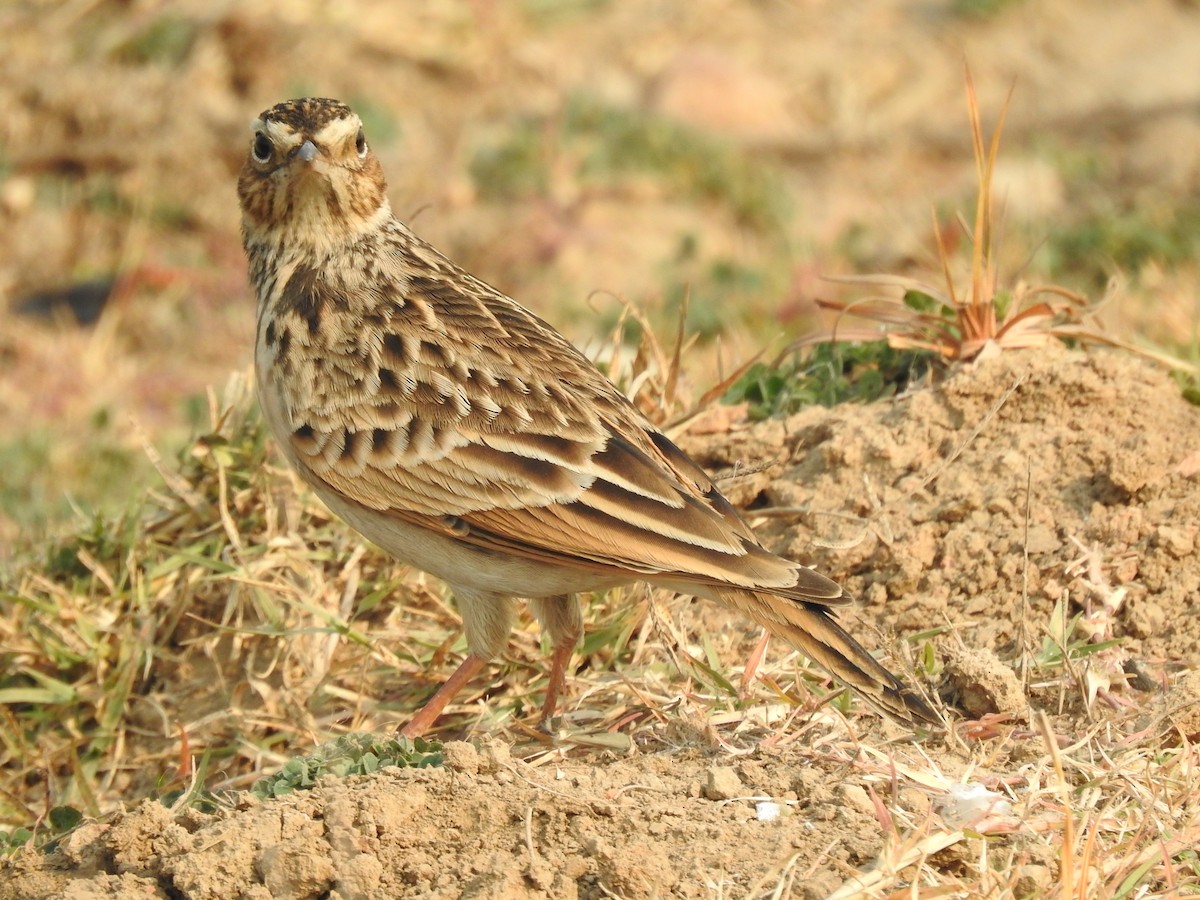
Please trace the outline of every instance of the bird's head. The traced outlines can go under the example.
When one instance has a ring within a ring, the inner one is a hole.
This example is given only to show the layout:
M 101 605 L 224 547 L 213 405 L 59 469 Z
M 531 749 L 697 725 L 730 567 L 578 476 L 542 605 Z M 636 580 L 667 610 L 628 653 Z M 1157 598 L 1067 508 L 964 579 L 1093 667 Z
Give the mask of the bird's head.
M 331 99 L 305 98 L 282 102 L 263 112 L 252 124 L 252 139 L 238 182 L 246 243 L 267 243 L 291 247 L 300 252 L 318 252 L 344 246 L 380 224 L 390 216 L 383 170 L 368 144 L 360 118 L 345 104 Z

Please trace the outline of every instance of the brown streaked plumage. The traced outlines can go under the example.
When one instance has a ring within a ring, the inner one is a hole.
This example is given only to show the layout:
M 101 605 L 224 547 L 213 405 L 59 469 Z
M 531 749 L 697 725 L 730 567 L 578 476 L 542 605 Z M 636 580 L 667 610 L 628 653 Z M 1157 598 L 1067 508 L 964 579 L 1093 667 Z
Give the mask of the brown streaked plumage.
M 426 730 L 458 689 L 504 646 L 511 627 L 513 598 L 526 597 L 555 644 L 544 716 L 552 715 L 568 659 L 583 629 L 576 593 L 642 580 L 735 607 L 805 652 L 882 709 L 907 722 L 936 720 L 930 706 L 877 662 L 835 621 L 835 608 L 851 602 L 839 586 L 811 569 L 768 552 L 700 468 L 666 438 L 565 338 L 516 302 L 466 273 L 415 235 L 390 213 L 383 173 L 352 110 L 337 101 L 310 98 L 279 104 L 260 115 L 239 182 L 244 242 L 258 299 L 256 366 L 261 405 L 285 456 L 330 508 L 369 539 L 408 563 L 446 580 L 458 599 L 470 653 L 458 670 L 404 729 L 410 736 Z

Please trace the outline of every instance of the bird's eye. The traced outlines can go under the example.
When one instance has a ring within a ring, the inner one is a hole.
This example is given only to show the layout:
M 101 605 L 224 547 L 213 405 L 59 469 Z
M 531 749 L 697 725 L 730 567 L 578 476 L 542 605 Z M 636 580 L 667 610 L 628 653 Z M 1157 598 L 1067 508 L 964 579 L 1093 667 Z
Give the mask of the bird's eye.
M 265 133 L 260 131 L 256 133 L 252 146 L 252 153 L 254 160 L 260 163 L 265 163 L 269 161 L 271 157 L 273 149 L 272 143 Z
M 368 147 L 365 136 L 364 131 L 360 128 L 356 136 L 355 147 L 359 158 L 363 158 L 367 155 Z

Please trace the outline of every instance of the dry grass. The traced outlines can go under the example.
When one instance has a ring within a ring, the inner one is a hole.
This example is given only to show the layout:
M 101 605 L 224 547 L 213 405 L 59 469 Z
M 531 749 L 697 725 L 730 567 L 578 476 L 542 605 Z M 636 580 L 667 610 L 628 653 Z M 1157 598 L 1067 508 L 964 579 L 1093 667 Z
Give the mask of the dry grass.
M 163 461 L 148 444 L 149 461 L 158 469 L 162 482 L 121 519 L 101 520 L 49 549 L 45 561 L 20 567 L 4 588 L 0 643 L 0 819 L 8 829 L 31 828 L 33 842 L 44 841 L 78 819 L 77 813 L 101 818 L 135 797 L 159 797 L 183 805 L 246 789 L 293 758 L 342 735 L 388 732 L 415 709 L 466 651 L 460 628 L 441 586 L 378 553 L 336 521 L 274 460 L 242 375 L 233 378 L 220 399 L 210 393 L 208 434 L 200 435 L 176 461 Z M 1061 611 L 1073 603 L 1089 611 L 1067 622 L 1064 611 L 1038 628 L 1014 666 L 1042 698 L 1058 692 L 1060 714 L 1035 713 L 1029 723 L 990 716 L 954 723 L 943 747 L 891 744 L 872 717 L 804 660 L 778 647 L 759 666 L 756 679 L 739 679 L 756 639 L 740 630 L 706 628 L 691 602 L 653 595 L 643 587 L 610 591 L 588 602 L 585 636 L 569 701 L 555 736 L 531 728 L 545 687 L 547 645 L 527 616 L 519 625 L 507 655 L 457 701 L 438 725 L 446 733 L 490 733 L 511 744 L 534 767 L 572 756 L 704 741 L 736 756 L 755 745 L 787 745 L 816 762 L 853 771 L 869 788 L 887 842 L 875 865 L 849 876 L 834 896 L 1165 897 L 1200 891 L 1200 797 L 1192 738 L 1167 706 L 1125 731 L 1093 706 L 1125 706 L 1121 649 L 1110 640 L 1121 592 L 1110 586 L 1098 548 L 1082 548 L 1076 571 L 1090 587 L 1085 597 L 1064 596 Z M 669 350 L 644 326 L 642 342 L 631 352 L 614 329 L 611 345 L 598 353 L 612 376 L 658 421 L 689 418 L 721 393 L 736 373 L 693 403 L 681 388 L 680 361 L 688 350 L 681 327 Z M 783 895 L 805 874 L 785 865 L 761 896 Z M 934 644 L 921 643 L 919 668 L 931 680 L 942 668 Z M 23 844 L 30 832 L 13 830 L 9 844 Z M 956 773 L 944 772 L 938 760 L 956 759 Z

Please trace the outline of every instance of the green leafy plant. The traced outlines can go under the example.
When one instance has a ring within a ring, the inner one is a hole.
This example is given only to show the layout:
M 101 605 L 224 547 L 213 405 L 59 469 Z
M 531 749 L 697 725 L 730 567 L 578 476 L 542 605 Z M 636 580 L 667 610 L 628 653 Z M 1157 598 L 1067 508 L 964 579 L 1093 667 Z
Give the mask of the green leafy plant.
M 12 853 L 32 843 L 38 846 L 44 846 L 52 843 L 76 827 L 83 820 L 83 812 L 71 806 L 55 806 L 49 810 L 44 820 L 34 829 L 19 826 L 10 831 L 0 830 L 0 854 Z
M 1119 638 L 1094 641 L 1079 628 L 1083 613 L 1068 616 L 1064 603 L 1060 598 L 1056 603 L 1049 620 L 1046 633 L 1043 637 L 1041 646 L 1034 656 L 1034 664 L 1040 668 L 1056 668 L 1093 655 L 1120 644 Z
M 404 738 L 381 738 L 375 735 L 361 733 L 344 735 L 318 748 L 311 754 L 289 760 L 276 774 L 257 780 L 250 791 L 261 800 L 283 796 L 294 791 L 313 787 L 318 779 L 326 775 L 333 775 L 340 778 L 358 774 L 368 774 L 388 766 L 417 768 L 442 765 L 443 757 L 441 743 L 418 738 L 411 740 Z
M 867 402 L 897 393 L 929 371 L 933 361 L 928 353 L 909 349 L 896 349 L 886 339 L 856 344 L 822 343 L 812 346 L 804 356 L 795 351 L 782 355 L 771 363 L 753 363 L 724 394 L 723 401 L 729 404 L 747 402 L 751 418 L 762 418 L 794 412 L 809 405 L 833 406 L 848 401 Z
M 19 827 L 12 830 L 11 832 L 0 830 L 0 852 L 7 853 L 17 850 L 27 845 L 29 841 L 33 839 L 34 835 L 30 829 L 23 827 Z

